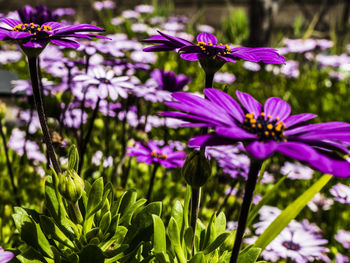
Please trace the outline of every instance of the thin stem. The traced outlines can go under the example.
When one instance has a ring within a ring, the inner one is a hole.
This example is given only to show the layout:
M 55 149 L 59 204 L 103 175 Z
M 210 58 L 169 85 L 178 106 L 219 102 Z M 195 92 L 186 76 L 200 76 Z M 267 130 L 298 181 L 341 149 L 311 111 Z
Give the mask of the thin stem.
M 241 208 L 236 235 L 235 241 L 232 252 L 230 263 L 236 263 L 238 258 L 239 253 L 243 236 L 245 231 L 246 224 L 251 203 L 253 198 L 253 195 L 255 188 L 259 171 L 262 165 L 262 160 L 255 160 L 251 159 L 251 163 L 245 188 L 245 191 Z
M 213 86 L 213 81 L 215 73 L 205 73 L 205 88 L 212 88 Z
M 47 151 L 54 169 L 55 170 L 57 174 L 61 172 L 61 170 L 57 159 L 55 153 L 48 127 L 42 99 L 40 92 L 38 77 L 37 64 L 37 57 L 29 57 L 28 60 L 32 86 L 34 99 L 39 119 L 43 133 L 44 139 L 45 145 L 46 143 Z
M 69 203 L 69 205 L 72 209 L 73 210 L 76 222 L 77 223 L 82 224 L 83 222 L 83 218 L 80 210 L 78 201 L 73 204 L 74 203 Z
M 191 226 L 193 230 L 192 243 L 192 255 L 195 255 L 195 239 L 196 225 L 198 217 L 200 204 L 200 197 L 201 189 L 200 187 L 198 188 L 191 187 L 191 193 L 192 191 L 191 198 Z
M 17 188 L 14 181 L 14 176 L 11 164 L 9 157 L 5 134 L 4 134 L 2 125 L 2 121 L 0 119 L 0 131 L 4 148 L 6 159 L 7 166 L 9 175 L 10 175 L 10 179 L 14 194 L 16 202 L 17 205 L 21 204 L 20 203 L 17 193 L 18 193 Z
M 159 164 L 157 163 L 155 164 L 154 165 L 150 181 L 150 183 L 146 199 L 147 199 L 147 203 L 151 203 L 150 202 L 151 197 L 154 184 L 154 181 L 157 170 L 159 166 Z
M 88 131 L 84 139 L 83 139 L 81 148 L 79 165 L 78 170 L 78 174 L 80 174 L 83 166 L 84 160 L 84 156 L 86 152 L 87 145 L 90 139 L 94 124 L 95 119 L 96 119 L 101 99 L 99 97 L 96 103 L 96 105 L 91 118 L 89 126 Z

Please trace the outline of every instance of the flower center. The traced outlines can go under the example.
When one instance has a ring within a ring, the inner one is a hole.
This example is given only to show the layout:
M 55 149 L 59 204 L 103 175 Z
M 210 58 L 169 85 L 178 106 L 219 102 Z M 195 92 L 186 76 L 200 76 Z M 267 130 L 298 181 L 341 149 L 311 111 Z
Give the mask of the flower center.
M 248 131 L 257 135 L 261 141 L 266 141 L 272 139 L 276 141 L 286 141 L 284 134 L 285 125 L 282 120 L 280 122 L 278 117 L 272 120 L 270 115 L 267 115 L 265 120 L 265 113 L 261 112 L 260 116 L 258 118 L 254 118 L 254 113 L 246 113 L 245 118 L 242 128 Z
M 24 23 L 26 24 L 19 24 L 12 28 L 12 31 L 21 32 L 26 32 L 30 33 L 34 35 L 37 35 L 37 33 L 45 31 L 52 31 L 52 27 L 45 25 L 40 26 L 40 25 L 33 23 L 29 23 L 31 24 Z M 53 35 L 48 35 L 51 36 Z
M 98 80 L 102 83 L 107 84 L 111 84 L 110 80 L 105 78 L 99 78 Z
M 285 241 L 281 244 L 284 246 L 288 249 L 296 251 L 299 251 L 301 249 L 300 245 L 295 243 L 291 241 Z
M 155 151 L 152 151 L 151 153 L 151 157 L 156 158 L 163 160 L 166 160 L 167 159 L 167 155 L 165 154 L 159 153 Z
M 224 46 L 224 48 L 216 46 L 212 46 L 214 45 L 212 43 L 208 43 L 200 41 L 197 44 L 205 54 L 209 55 L 212 53 L 216 53 L 211 55 L 224 55 L 229 54 L 231 50 L 229 46 L 227 45 L 228 44 L 224 45 L 221 43 L 220 42 L 219 46 Z M 209 51 L 208 49 L 209 46 Z M 213 52 L 214 51 L 216 52 Z

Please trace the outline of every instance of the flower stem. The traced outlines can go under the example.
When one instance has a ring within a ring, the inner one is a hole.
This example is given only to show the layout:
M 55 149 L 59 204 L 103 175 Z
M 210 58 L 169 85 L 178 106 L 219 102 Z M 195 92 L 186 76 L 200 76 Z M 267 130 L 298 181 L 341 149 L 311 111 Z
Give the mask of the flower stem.
M 83 223 L 83 218 L 80 210 L 78 201 L 74 203 L 75 204 L 69 202 L 69 205 L 72 209 L 73 210 L 76 222 L 76 223 L 81 224 Z
M 245 191 L 241 208 L 236 235 L 235 241 L 232 252 L 230 263 L 236 263 L 238 258 L 239 253 L 243 236 L 245 231 L 246 224 L 251 203 L 253 198 L 253 194 L 255 189 L 256 184 L 258 175 L 263 162 L 261 160 L 257 160 L 251 159 L 251 163 L 245 188 Z
M 38 57 L 28 57 L 29 67 L 32 86 L 34 99 L 39 119 L 43 133 L 44 139 L 45 144 L 46 144 L 48 156 L 49 156 L 54 169 L 56 173 L 60 173 L 61 171 L 58 161 L 56 157 L 54 149 L 48 127 L 42 99 L 39 86 L 38 75 L 37 65 Z
M 153 169 L 152 173 L 149 187 L 146 199 L 147 199 L 147 203 L 150 203 L 150 200 L 154 184 L 154 181 L 157 169 L 158 169 L 159 165 L 157 162 L 156 165 L 155 163 Z
M 191 226 L 193 230 L 192 243 L 192 254 L 194 257 L 195 253 L 195 239 L 196 225 L 198 217 L 200 204 L 200 201 L 201 187 L 197 188 L 191 187 Z
M 78 173 L 80 176 L 84 161 L 84 156 L 86 152 L 86 148 L 88 143 L 90 139 L 94 124 L 95 119 L 96 119 L 101 99 L 99 97 L 98 99 L 89 124 L 88 131 L 85 137 L 82 142 L 81 146 L 79 167 L 78 168 Z
M 205 88 L 212 88 L 213 86 L 213 81 L 215 73 L 205 73 Z
M 10 179 L 14 194 L 16 202 L 16 205 L 20 205 L 20 201 L 18 196 L 17 193 L 18 193 L 17 188 L 14 181 L 14 176 L 11 164 L 9 157 L 5 134 L 4 135 L 2 124 L 2 120 L 0 120 L 0 133 L 2 138 L 2 142 L 3 142 L 6 159 L 7 166 L 9 175 L 10 175 Z

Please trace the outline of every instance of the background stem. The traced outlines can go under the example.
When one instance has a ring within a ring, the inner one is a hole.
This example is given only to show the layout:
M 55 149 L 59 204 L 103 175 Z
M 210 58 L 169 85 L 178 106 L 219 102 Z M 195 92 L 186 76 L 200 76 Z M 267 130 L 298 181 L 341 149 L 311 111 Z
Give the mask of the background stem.
M 154 184 L 154 181 L 157 169 L 158 169 L 159 165 L 157 162 L 155 165 L 154 163 L 154 166 L 151 177 L 150 182 L 150 183 L 146 199 L 147 199 L 147 203 L 150 203 L 150 200 Z
M 195 253 L 195 237 L 196 225 L 198 217 L 200 204 L 200 195 L 201 189 L 200 187 L 198 188 L 191 187 L 191 193 L 192 191 L 191 198 L 191 226 L 193 230 L 192 245 L 192 254 L 194 257 Z
M 43 133 L 45 143 L 47 148 L 47 152 L 49 156 L 54 169 L 55 170 L 57 174 L 61 172 L 61 170 L 57 159 L 55 153 L 46 119 L 45 111 L 44 110 L 43 103 L 39 86 L 37 66 L 37 62 L 38 58 L 36 57 L 31 57 L 29 58 L 28 58 L 30 74 L 33 92 L 34 99 L 39 119 Z
M 251 159 L 250 169 L 248 174 L 248 178 L 246 184 L 245 189 L 242 206 L 241 207 L 237 230 L 236 235 L 235 241 L 232 252 L 230 263 L 236 263 L 238 258 L 243 236 L 245 231 L 246 224 L 250 207 L 253 197 L 253 195 L 256 184 L 259 171 L 262 165 L 262 160 L 255 160 Z

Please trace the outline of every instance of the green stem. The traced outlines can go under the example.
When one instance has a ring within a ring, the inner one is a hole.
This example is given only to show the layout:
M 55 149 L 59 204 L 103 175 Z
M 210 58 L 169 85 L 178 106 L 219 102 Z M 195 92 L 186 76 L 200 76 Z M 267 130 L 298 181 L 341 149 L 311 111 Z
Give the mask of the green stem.
M 39 86 L 37 66 L 37 62 L 38 58 L 36 57 L 30 57 L 28 58 L 30 74 L 32 86 L 34 99 L 39 119 L 43 133 L 44 139 L 45 144 L 46 144 L 48 156 L 49 156 L 54 169 L 56 173 L 60 173 L 61 171 L 58 161 L 56 157 L 55 152 L 47 123 L 41 95 Z
M 19 196 L 18 198 L 17 192 L 18 194 L 17 188 L 14 181 L 14 176 L 11 164 L 9 157 L 5 134 L 4 135 L 2 124 L 2 120 L 0 120 L 0 133 L 2 138 L 2 142 L 3 142 L 6 159 L 7 166 L 9 175 L 10 175 L 10 179 L 14 194 L 16 202 L 16 206 L 20 204 Z
M 75 217 L 76 223 L 82 224 L 83 223 L 83 219 L 79 206 L 78 201 L 74 203 L 75 204 L 69 203 L 69 204 L 71 207 L 74 213 Z
M 159 165 L 160 164 L 156 163 L 153 168 L 153 169 L 152 173 L 149 187 L 146 199 L 147 199 L 147 203 L 150 203 L 151 196 L 154 184 L 155 177 L 157 169 L 158 169 Z
M 235 241 L 232 252 L 230 263 L 236 263 L 237 261 L 241 245 L 247 222 L 249 210 L 253 197 L 253 195 L 257 181 L 258 174 L 260 169 L 262 165 L 262 160 L 257 160 L 251 159 L 250 169 L 248 174 L 248 178 L 246 183 L 242 206 L 241 207 Z
M 191 205 L 191 226 L 193 230 L 192 243 L 192 254 L 194 257 L 195 253 L 195 236 L 197 221 L 199 212 L 200 202 L 200 198 L 201 188 L 195 188 L 191 187 L 192 194 Z

